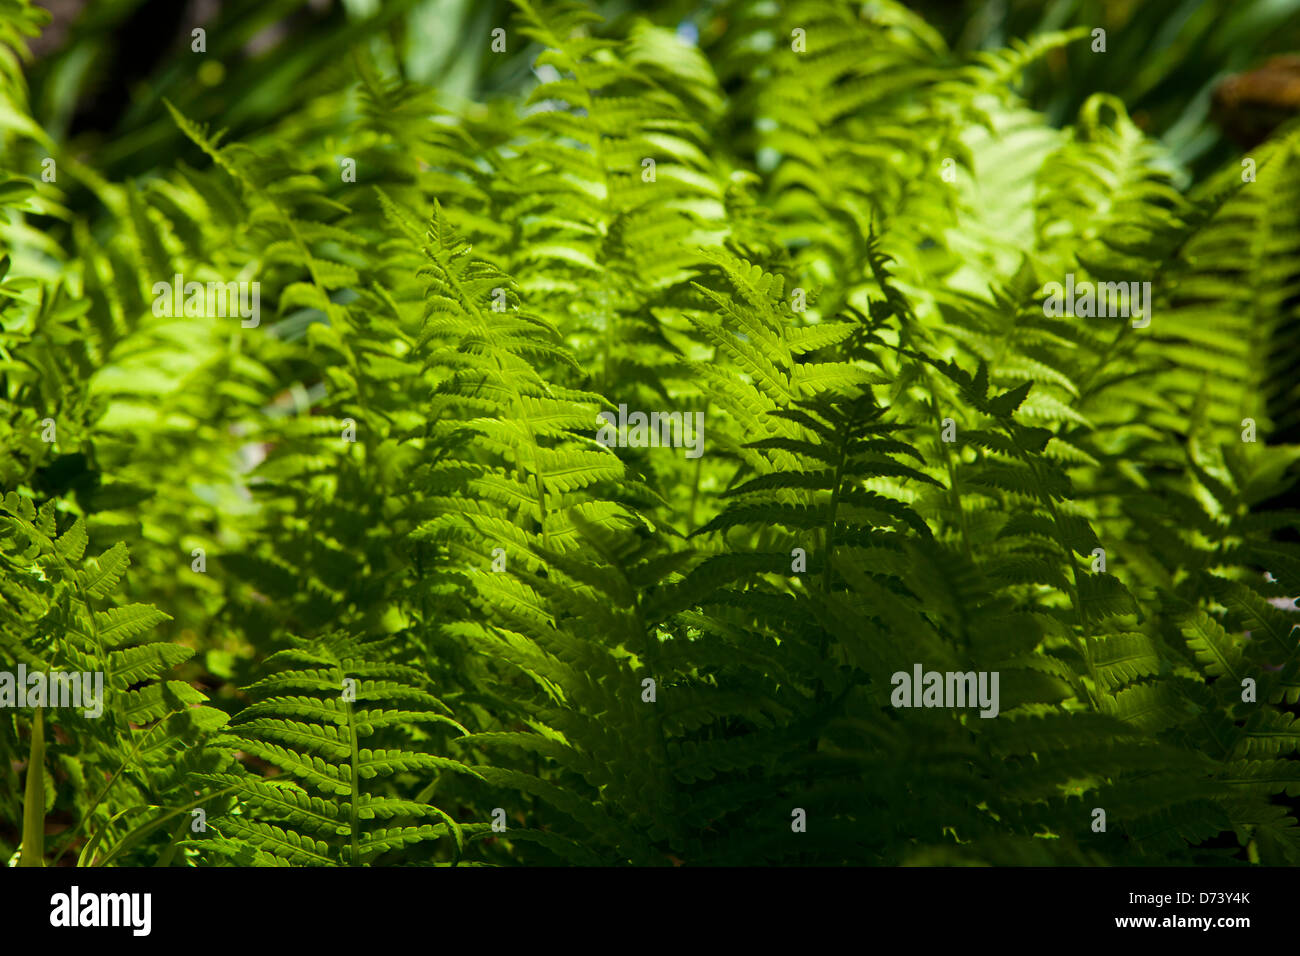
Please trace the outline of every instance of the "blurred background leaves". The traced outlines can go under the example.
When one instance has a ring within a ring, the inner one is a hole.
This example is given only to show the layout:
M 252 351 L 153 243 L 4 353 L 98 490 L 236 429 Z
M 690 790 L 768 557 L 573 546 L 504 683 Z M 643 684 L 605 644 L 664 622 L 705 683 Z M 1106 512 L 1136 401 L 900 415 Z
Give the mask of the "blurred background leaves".
M 530 65 L 536 52 L 511 35 L 505 55 L 493 53 L 487 42 L 465 43 L 510 23 L 510 4 L 499 0 L 44 0 L 53 22 L 32 45 L 35 58 L 29 69 L 33 115 L 44 128 L 79 152 L 94 155 L 96 168 L 113 179 L 142 172 L 189 148 L 159 105 L 164 98 L 201 123 L 219 118 L 234 139 L 246 140 L 316 96 L 350 81 L 344 51 L 367 35 L 392 42 L 375 45 L 401 53 L 395 65 L 405 79 L 435 86 L 450 106 L 512 93 L 531 81 Z M 955 55 L 1000 48 L 1013 39 L 1078 26 L 1106 30 L 1105 54 L 1080 43 L 1055 52 L 1028 75 L 1026 95 L 1059 126 L 1069 121 L 1092 92 L 1109 92 L 1123 100 L 1140 128 L 1161 138 L 1188 172 L 1199 175 L 1221 164 L 1244 138 L 1246 146 L 1300 108 L 1300 66 L 1284 61 L 1258 73 L 1270 57 L 1300 51 L 1300 0 L 965 0 L 919 0 L 910 5 L 945 36 Z M 624 18 L 641 17 L 709 43 L 723 42 L 729 17 L 739 14 L 735 0 L 645 2 L 613 1 L 596 4 L 612 31 L 624 30 Z M 191 32 L 206 30 L 207 55 L 200 70 L 191 69 Z M 1251 74 L 1220 96 L 1217 110 L 1215 92 L 1232 74 Z

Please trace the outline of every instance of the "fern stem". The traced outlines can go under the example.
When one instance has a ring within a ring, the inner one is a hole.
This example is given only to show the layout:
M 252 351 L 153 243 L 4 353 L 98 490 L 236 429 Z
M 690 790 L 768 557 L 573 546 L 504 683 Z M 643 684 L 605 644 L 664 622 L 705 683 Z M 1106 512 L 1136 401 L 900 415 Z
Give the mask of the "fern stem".
M 343 702 L 348 724 L 351 772 L 350 821 L 352 854 L 349 862 L 351 866 L 359 866 L 360 862 L 359 785 L 359 757 L 357 736 L 352 702 L 345 699 Z
M 675 836 L 680 833 L 680 815 L 676 782 L 672 772 L 664 725 L 662 708 L 656 706 L 654 712 L 654 720 L 663 775 L 666 781 L 664 785 L 672 811 L 670 818 L 670 825 Z M 642 635 L 644 640 L 643 649 L 652 673 L 663 676 L 659 669 L 658 649 L 655 645 L 656 639 L 642 617 L 641 598 L 639 594 L 633 608 L 634 625 Z
M 1060 529 L 1060 516 L 1049 492 L 1042 492 L 1039 497 L 1049 512 L 1056 540 L 1066 558 L 1066 563 L 1071 573 L 1071 597 L 1079 623 L 1080 633 L 1078 646 L 1088 673 L 1089 684 L 1084 688 L 1090 704 L 1094 710 L 1102 710 L 1097 695 L 1100 686 L 1090 644 L 1091 634 L 1081 597 L 1079 582 L 1080 571 L 1074 558 L 1073 548 L 1067 543 Z M 1026 455 L 1024 460 L 1030 470 L 1036 485 L 1041 489 L 1043 485 L 1043 478 L 1032 456 Z
M 128 846 L 146 834 L 175 816 L 183 814 L 205 802 L 225 795 L 239 788 L 237 784 L 209 794 L 205 794 L 174 809 L 155 820 L 138 828 L 129 834 L 106 856 L 96 864 L 93 860 L 87 865 L 105 866 Z
M 182 815 L 178 820 L 177 824 L 171 833 L 169 842 L 166 848 L 153 865 L 157 868 L 164 868 L 169 867 L 179 847 L 179 842 L 187 822 Z
M 941 439 L 939 443 L 944 460 L 945 469 L 949 480 L 948 495 L 951 507 L 955 515 L 964 553 L 970 564 L 977 566 L 970 540 L 968 521 L 961 499 L 955 465 L 949 443 Z M 935 387 L 928 365 L 924 362 L 913 359 L 917 366 L 925 383 L 927 395 L 927 402 L 933 420 L 941 430 L 943 417 L 939 408 Z M 909 328 L 900 324 L 900 344 L 905 344 L 907 348 L 915 351 Z
M 45 759 L 44 708 L 37 707 L 31 726 L 31 735 L 26 778 L 22 825 L 22 848 L 19 865 L 25 867 L 44 867 L 45 791 Z
M 687 519 L 687 535 L 693 533 L 696 527 L 696 512 L 701 478 L 703 471 L 704 456 L 702 454 L 695 462 L 694 472 L 692 478 L 691 491 Z M 707 417 L 709 410 L 710 402 L 706 396 L 702 413 Z M 710 364 L 716 364 L 718 357 L 718 349 L 715 345 Z
M 824 562 L 822 578 L 822 592 L 827 595 L 831 594 L 832 578 L 832 560 L 834 544 L 835 523 L 843 478 L 843 473 L 848 454 L 848 443 L 852 440 L 850 428 L 846 428 L 843 439 L 839 445 L 831 496 L 828 506 L 827 522 L 823 530 L 823 540 Z M 824 654 L 827 635 L 823 629 L 821 653 Z
M 154 730 L 164 725 L 167 719 L 178 712 L 173 711 L 156 722 L 142 733 L 135 735 L 135 741 L 130 751 L 88 809 L 81 816 L 81 820 L 65 839 L 52 865 L 56 865 L 75 840 L 77 836 L 90 820 L 94 812 L 105 798 L 119 778 L 139 752 L 141 746 Z

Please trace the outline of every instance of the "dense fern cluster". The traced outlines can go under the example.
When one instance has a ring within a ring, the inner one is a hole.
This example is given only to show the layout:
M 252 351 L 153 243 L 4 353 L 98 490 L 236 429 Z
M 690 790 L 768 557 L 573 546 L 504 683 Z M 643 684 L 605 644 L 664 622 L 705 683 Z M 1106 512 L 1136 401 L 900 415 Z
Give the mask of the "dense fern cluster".
M 259 138 L 233 144 L 171 107 L 194 151 L 189 160 L 122 183 L 106 179 L 31 123 L 18 51 L 40 16 L 26 1 L 0 6 L 0 485 L 0 661 L 105 672 L 104 719 L 49 708 L 0 714 L 0 821 L 22 830 L 22 860 L 51 863 L 71 848 L 87 863 L 192 865 L 1158 863 L 1300 862 L 1300 767 L 1297 515 L 1278 504 L 1295 482 L 1297 283 L 1300 279 L 1300 137 L 1287 130 L 1202 185 L 1177 189 L 1173 161 L 1112 96 L 1095 95 L 1059 130 L 1016 93 L 1019 75 L 1042 57 L 1089 42 L 1087 29 L 1040 35 L 1000 51 L 958 57 L 919 16 L 892 2 L 726 0 L 696 46 L 644 20 L 613 29 L 581 3 L 517 0 L 506 43 L 536 43 L 535 83 L 523 98 L 452 107 L 396 69 L 386 44 L 368 41 L 319 79 L 319 96 Z M 998 674 L 1000 699 L 992 720 L 963 707 L 898 707 L 893 674 L 926 671 Z M 1150 283 L 1149 321 L 1048 314 L 1043 287 L 1071 281 Z M 156 282 L 259 282 L 263 317 L 157 314 Z M 598 439 L 601 417 L 621 409 L 703 415 L 702 451 Z M 89 192 L 103 215 L 90 221 L 68 212 L 71 191 Z

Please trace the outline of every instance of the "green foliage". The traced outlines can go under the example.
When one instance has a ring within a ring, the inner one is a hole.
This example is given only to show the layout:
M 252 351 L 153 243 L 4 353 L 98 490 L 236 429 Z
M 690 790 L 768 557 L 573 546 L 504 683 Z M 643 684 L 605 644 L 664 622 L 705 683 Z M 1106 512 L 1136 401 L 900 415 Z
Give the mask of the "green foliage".
M 96 606 L 115 592 L 128 564 L 127 548 L 119 543 L 97 557 L 85 556 L 88 539 L 85 521 L 77 516 L 60 533 L 53 501 L 37 510 L 29 499 L 10 491 L 0 507 L 0 541 L 3 545 L 4 604 L 0 640 L 5 662 L 42 674 L 69 673 L 80 676 L 84 707 L 55 707 L 53 680 L 34 707 L 24 803 L 24 865 L 42 865 L 39 849 L 31 860 L 27 843 L 43 838 L 46 811 L 68 803 L 76 809 L 77 829 L 64 836 L 89 835 L 81 851 L 82 860 L 113 859 L 134 845 L 135 860 L 169 853 L 167 840 L 141 841 L 186 802 L 189 774 L 214 763 L 203 742 L 228 719 L 221 711 L 203 705 L 206 697 L 184 681 L 160 679 L 172 668 L 194 652 L 175 643 L 142 639 L 168 615 L 146 604 L 120 604 L 101 611 Z M 7 719 L 0 729 L 7 753 L 19 751 L 17 719 Z M 44 713 L 57 714 L 51 721 L 50 740 L 45 742 Z M 92 673 L 102 679 L 102 689 L 92 693 L 88 687 Z M 55 852 L 56 859 L 72 846 L 66 838 Z M 7 800 L 16 802 L 20 789 L 6 788 Z M 16 776 L 12 763 L 6 761 L 9 778 Z
M 1186 191 L 1175 159 L 1108 93 L 1084 99 L 1071 125 L 1058 130 L 1015 91 L 1034 64 L 1089 42 L 1086 30 L 1052 32 L 965 57 L 914 13 L 892 2 L 724 3 L 727 29 L 692 46 L 646 19 L 606 23 L 584 4 L 517 1 L 510 48 L 529 39 L 538 81 L 509 99 L 451 107 L 406 72 L 385 38 L 358 35 L 346 64 L 262 132 L 232 143 L 169 101 L 170 120 L 194 154 L 122 182 L 62 155 L 58 182 L 39 180 L 48 137 L 29 120 L 20 73 L 6 70 L 0 236 L 0 484 L 0 653 L 33 669 L 103 670 L 109 694 L 101 721 L 66 710 L 6 711 L 0 725 L 0 842 L 16 852 L 31 779 L 69 825 L 44 858 L 75 847 L 83 863 L 220 865 L 507 864 L 1155 864 L 1300 863 L 1300 773 L 1297 512 L 1277 506 L 1296 481 L 1298 394 L 1288 370 L 1300 273 L 1296 133 L 1285 129 L 1256 153 L 1257 181 L 1242 182 L 1238 160 Z M 1149 323 L 1047 314 L 1042 288 L 1070 274 L 1079 282 L 1150 282 Z M 896 706 L 893 675 L 923 670 L 999 675 L 999 709 Z M 156 314 L 154 283 L 259 281 L 262 318 Z M 703 451 L 599 441 L 601 418 L 623 407 L 703 416 Z M 31 15 L 24 1 L 0 21 L 6 51 Z M 93 210 L 71 203 L 62 176 L 96 196 Z
M 360 747 L 360 741 L 380 743 L 388 736 L 423 738 L 422 727 L 443 724 L 464 734 L 468 732 L 447 714 L 447 705 L 424 689 L 425 675 L 416 668 L 380 659 L 366 643 L 337 634 L 272 654 L 263 665 L 273 673 L 248 689 L 252 693 L 272 695 L 241 710 L 230 733 L 215 737 L 212 747 L 234 749 L 284 772 L 270 779 L 250 772 L 202 775 L 197 780 L 232 798 L 235 807 L 213 823 L 217 836 L 189 843 L 201 855 L 227 855 L 243 865 L 353 865 L 372 862 L 376 856 L 425 840 L 452 835 L 459 855 L 466 833 L 449 815 L 424 802 L 374 793 L 376 778 L 454 771 L 475 774 L 459 762 L 405 747 Z M 399 824 L 427 818 L 439 820 L 438 824 Z

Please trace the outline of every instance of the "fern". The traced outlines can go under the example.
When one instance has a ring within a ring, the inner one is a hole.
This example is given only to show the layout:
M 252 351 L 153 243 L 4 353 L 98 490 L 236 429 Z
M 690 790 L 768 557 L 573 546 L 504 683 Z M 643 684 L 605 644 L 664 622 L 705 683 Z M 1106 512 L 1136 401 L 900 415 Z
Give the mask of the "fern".
M 36 670 L 102 670 L 109 690 L 102 720 L 47 707 L 0 720 L 0 846 L 19 862 L 159 866 L 965 864 L 1295 864 L 1300 552 L 1295 540 L 1296 392 L 1290 369 L 1297 269 L 1293 127 L 1252 152 L 1256 183 L 1235 157 L 1208 177 L 1179 130 L 1158 141 L 1135 104 L 1158 100 L 1159 76 L 1133 96 L 1040 82 L 1090 43 L 1081 23 L 968 49 L 896 2 L 725 0 L 676 34 L 657 12 L 606 19 L 586 2 L 515 0 L 507 44 L 468 99 L 449 94 L 399 39 L 415 23 L 401 4 L 324 29 L 293 68 L 319 67 L 308 84 L 264 58 L 216 84 L 159 82 L 136 131 L 103 155 L 32 119 L 59 90 L 28 84 L 24 44 L 45 18 L 26 1 L 0 6 L 0 657 Z M 1050 313 L 1044 290 L 1070 275 L 1080 282 L 1151 282 L 1150 324 Z M 259 282 L 262 320 L 153 313 L 155 283 Z M 600 415 L 621 409 L 703 416 L 700 451 L 603 441 Z M 897 683 L 917 668 L 999 679 L 996 703 L 900 706 Z M 67 813 L 71 827 L 40 845 L 46 813 Z M 238 97 L 269 76 L 293 92 Z M 129 155 L 135 141 L 161 145 L 147 163 Z
M 246 771 L 198 776 L 219 794 L 230 794 L 234 806 L 212 823 L 216 836 L 189 845 L 245 865 L 361 865 L 421 841 L 452 837 L 457 861 L 475 827 L 463 827 L 434 805 L 385 794 L 380 786 L 387 777 L 435 774 L 421 794 L 432 794 L 442 772 L 474 773 L 457 761 L 416 748 L 427 736 L 423 728 L 447 726 L 463 735 L 468 732 L 449 715 L 446 705 L 422 686 L 426 680 L 420 671 L 383 658 L 373 643 L 340 635 L 297 644 L 268 658 L 264 665 L 273 673 L 248 689 L 257 696 L 270 695 L 240 711 L 229 732 L 213 739 L 213 747 L 230 749 L 278 768 L 284 775 L 268 778 Z M 385 746 L 362 747 L 372 741 Z
M 207 698 L 184 681 L 160 679 L 194 653 L 191 649 L 167 642 L 142 639 L 168 616 L 148 605 L 130 603 L 101 610 L 96 606 L 115 593 L 129 562 L 126 548 L 119 543 L 97 557 L 85 556 L 88 539 L 85 522 L 79 517 L 59 532 L 55 508 L 48 503 L 38 511 L 29 500 L 10 492 L 0 508 L 0 539 L 3 543 L 4 600 L 0 644 L 6 662 L 46 676 L 50 696 L 54 694 L 54 674 L 79 675 L 83 707 L 65 708 L 61 696 L 33 704 L 30 733 L 34 742 L 47 733 L 54 739 L 31 752 L 36 760 L 42 751 L 51 772 L 35 796 L 50 807 L 64 786 L 72 786 L 78 824 L 50 851 L 55 861 L 72 847 L 71 838 L 87 836 L 80 858 L 91 865 L 117 857 L 175 814 L 156 810 L 189 804 L 185 789 L 189 773 L 213 764 L 202 743 L 227 720 L 222 712 L 203 705 Z M 20 710 L 2 726 L 6 747 L 17 750 Z M 134 854 L 170 855 L 169 844 L 153 840 Z M 23 865 L 45 865 L 44 852 L 25 846 Z M 40 825 L 45 808 L 28 804 L 24 811 Z M 28 764 L 29 782 L 46 768 Z

